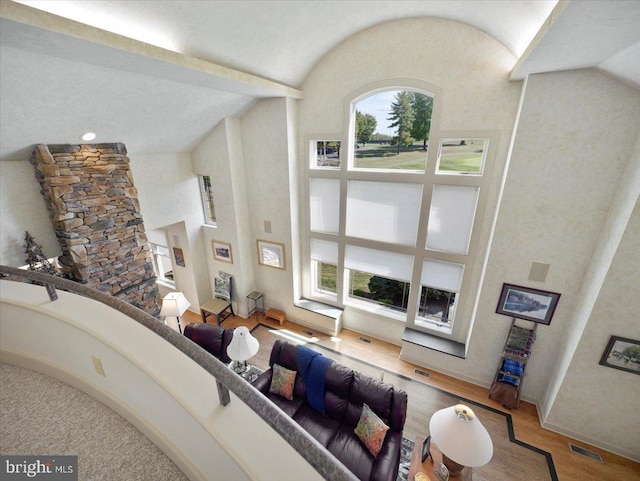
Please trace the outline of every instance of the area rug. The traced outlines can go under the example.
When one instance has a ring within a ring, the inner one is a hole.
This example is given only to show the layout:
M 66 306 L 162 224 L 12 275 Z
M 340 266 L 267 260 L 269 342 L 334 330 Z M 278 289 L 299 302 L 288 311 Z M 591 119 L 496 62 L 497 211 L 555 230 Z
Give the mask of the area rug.
M 396 481 L 408 481 L 408 476 L 411 463 L 411 459 L 414 446 L 415 442 L 403 437 L 402 442 L 401 452 L 401 456 L 398 473 Z
M 304 344 L 341 364 L 376 378 L 383 376 L 385 381 L 408 393 L 407 421 L 403 435 L 406 439 L 403 445 L 403 457 L 400 465 L 398 481 L 406 481 L 414 440 L 419 436 L 428 435 L 428 424 L 432 414 L 438 410 L 460 403 L 469 405 L 490 434 L 494 445 L 494 456 L 487 465 L 473 470 L 473 481 L 512 481 L 516 472 L 518 481 L 558 481 L 554 463 L 550 453 L 515 438 L 511 415 L 469 399 L 465 399 L 440 389 L 381 368 L 375 365 L 338 352 L 318 343 L 318 338 L 311 333 L 307 336 L 259 324 L 251 332 L 260 341 L 260 351 L 250 362 L 261 369 L 267 369 L 272 346 L 276 339 L 283 339 L 296 344 Z M 373 352 L 370 358 L 376 358 Z

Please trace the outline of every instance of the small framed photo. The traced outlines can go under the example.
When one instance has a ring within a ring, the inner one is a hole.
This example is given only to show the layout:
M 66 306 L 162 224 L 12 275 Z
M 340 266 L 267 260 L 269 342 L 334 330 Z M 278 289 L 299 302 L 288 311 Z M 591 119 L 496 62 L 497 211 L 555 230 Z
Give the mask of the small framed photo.
M 561 294 L 505 283 L 503 286 L 499 301 L 496 309 L 496 313 L 547 325 L 549 325 L 551 321 Z
M 285 249 L 284 244 L 263 240 L 257 240 L 258 260 L 260 265 L 285 270 Z
M 178 266 L 185 267 L 185 263 L 183 251 L 181 248 L 173 247 L 174 257 L 175 257 L 175 261 Z
M 630 372 L 640 375 L 640 341 L 616 336 L 611 336 L 606 348 L 599 363 L 601 365 Z
M 231 245 L 228 243 L 212 240 L 212 246 L 214 259 L 232 264 L 233 263 L 232 256 Z
M 423 443 L 422 448 L 422 454 L 421 459 L 423 463 L 427 460 L 426 459 L 430 456 L 430 443 L 431 439 L 430 436 L 427 436 Z

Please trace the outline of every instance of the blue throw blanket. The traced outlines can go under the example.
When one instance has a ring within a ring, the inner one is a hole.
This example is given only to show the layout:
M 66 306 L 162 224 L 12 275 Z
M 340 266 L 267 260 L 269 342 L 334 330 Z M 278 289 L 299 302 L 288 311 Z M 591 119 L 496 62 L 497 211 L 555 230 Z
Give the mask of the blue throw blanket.
M 324 387 L 324 381 L 326 372 L 333 361 L 319 353 L 312 350 L 302 345 L 297 345 L 297 359 L 298 367 L 306 388 L 307 400 L 312 407 L 324 415 L 325 413 L 324 396 L 325 392 Z

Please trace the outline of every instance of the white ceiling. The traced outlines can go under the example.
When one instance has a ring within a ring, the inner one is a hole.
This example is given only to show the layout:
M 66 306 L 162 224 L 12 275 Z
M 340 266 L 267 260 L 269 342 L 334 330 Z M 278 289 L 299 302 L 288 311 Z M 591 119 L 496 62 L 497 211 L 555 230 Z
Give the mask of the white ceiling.
M 297 90 L 318 60 L 341 42 L 364 29 L 388 20 L 419 16 L 434 16 L 467 23 L 494 37 L 514 54 L 513 78 L 518 79 L 532 73 L 596 66 L 640 88 L 640 1 L 573 0 L 556 5 L 556 0 L 297 1 L 234 1 L 54 0 L 20 1 L 28 7 L 5 0 L 0 0 L 0 160 L 27 160 L 36 143 L 78 143 L 80 134 L 92 129 L 99 135 L 94 142 L 124 142 L 130 153 L 189 152 L 205 134 L 226 116 L 237 115 L 257 97 L 286 95 L 299 99 L 303 93 Z M 44 14 L 34 8 L 46 10 L 74 22 Z

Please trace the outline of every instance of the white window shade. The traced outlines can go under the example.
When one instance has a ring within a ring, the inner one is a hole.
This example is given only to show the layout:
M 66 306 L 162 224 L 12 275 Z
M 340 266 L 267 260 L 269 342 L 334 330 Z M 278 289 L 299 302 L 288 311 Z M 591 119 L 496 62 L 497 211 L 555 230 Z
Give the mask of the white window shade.
M 373 274 L 392 279 L 410 282 L 412 273 L 414 256 L 349 245 L 345 245 L 345 268 Z
M 459 292 L 462 280 L 464 270 L 464 266 L 460 264 L 424 259 L 421 277 L 421 285 L 451 292 Z
M 311 239 L 310 248 L 310 256 L 311 260 L 337 265 L 338 263 L 338 244 L 335 242 L 327 241 L 316 239 Z
M 470 186 L 434 185 L 428 225 L 426 247 L 432 250 L 463 254 L 467 254 L 471 235 L 477 202 L 479 187 Z
M 312 231 L 330 233 L 338 233 L 339 227 L 340 195 L 340 181 L 332 179 L 310 178 L 310 227 Z
M 422 197 L 422 185 L 418 184 L 358 181 L 349 181 L 347 193 L 346 222 L 346 235 L 354 237 L 408 246 L 415 246 L 420 213 L 420 208 Z

